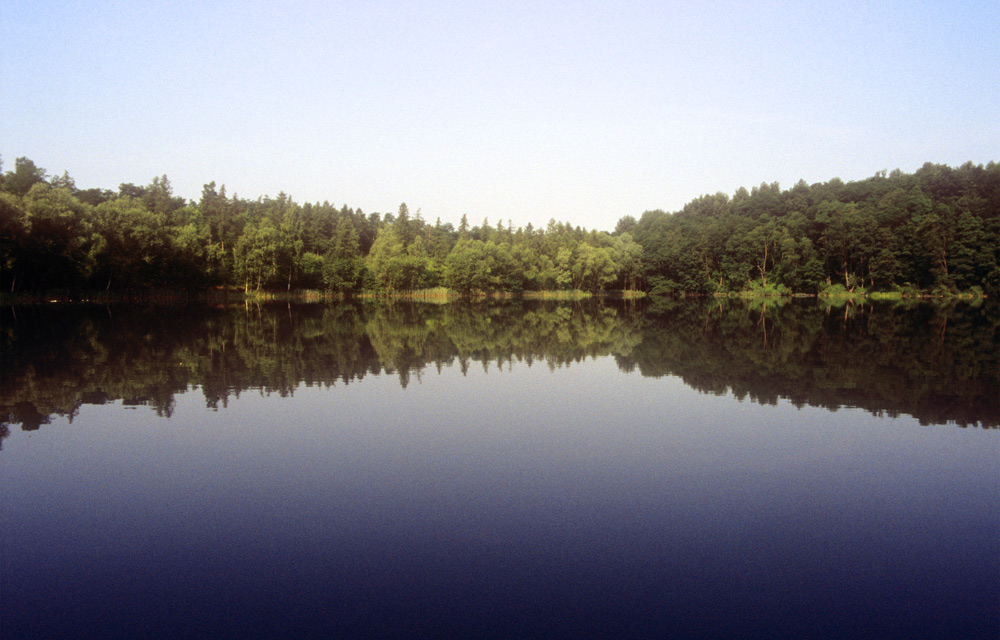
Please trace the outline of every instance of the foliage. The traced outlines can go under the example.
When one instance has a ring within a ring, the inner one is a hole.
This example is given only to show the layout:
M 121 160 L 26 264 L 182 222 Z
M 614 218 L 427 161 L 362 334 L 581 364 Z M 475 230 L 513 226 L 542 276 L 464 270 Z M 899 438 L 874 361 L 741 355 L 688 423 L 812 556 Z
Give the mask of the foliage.
M 858 297 L 866 297 L 867 291 L 862 287 L 854 287 L 847 289 L 842 283 L 835 283 L 822 289 L 818 295 L 822 298 L 851 299 Z
M 764 297 L 771 297 L 788 296 L 792 294 L 791 290 L 783 284 L 765 283 L 761 280 L 755 280 L 750 282 L 749 288 L 742 293 L 749 296 Z
M 79 188 L 68 174 L 52 177 L 23 156 L 0 179 L 0 290 L 11 293 L 83 290 L 122 291 L 228 287 L 251 291 L 323 290 L 336 295 L 387 294 L 444 286 L 464 295 L 520 295 L 530 290 L 603 292 L 636 289 L 655 295 L 751 294 L 772 296 L 793 293 L 835 295 L 899 291 L 904 296 L 995 296 L 1000 290 L 1000 165 L 967 163 L 958 168 L 928 163 L 913 174 L 879 172 L 870 179 L 847 183 L 837 179 L 811 185 L 801 181 L 786 191 L 776 183 L 699 197 L 672 214 L 659 210 L 621 217 L 613 233 L 586 230 L 551 219 L 544 228 L 483 221 L 482 225 L 429 223 L 402 203 L 395 214 L 368 213 L 327 202 L 299 204 L 286 194 L 249 200 L 226 194 L 225 185 L 205 184 L 198 202 L 176 197 L 166 175 L 154 177 L 149 185 L 120 184 L 117 192 Z
M 975 286 L 994 296 L 1000 288 L 1000 166 L 993 162 L 985 166 L 968 163 L 957 169 L 928 163 L 914 174 L 880 172 L 867 180 L 846 184 L 837 179 L 809 186 L 801 181 L 785 192 L 775 184 L 765 184 L 748 192 L 742 188 L 731 198 L 723 194 L 707 195 L 693 201 L 676 214 L 648 210 L 637 222 L 624 218 L 622 224 L 644 249 L 645 282 L 650 293 L 722 293 L 753 288 L 752 280 L 765 287 L 774 281 L 797 293 L 814 293 L 837 281 L 847 290 L 859 288 L 887 291 L 908 282 L 918 291 L 963 291 Z

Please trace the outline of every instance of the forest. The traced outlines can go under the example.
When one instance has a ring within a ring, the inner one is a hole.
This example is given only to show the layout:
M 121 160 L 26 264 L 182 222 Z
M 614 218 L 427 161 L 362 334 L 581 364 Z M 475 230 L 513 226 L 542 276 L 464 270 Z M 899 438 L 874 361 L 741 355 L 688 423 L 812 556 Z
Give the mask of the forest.
M 285 193 L 246 200 L 209 181 L 196 203 L 175 195 L 167 175 L 154 177 L 148 185 L 120 184 L 117 190 L 78 187 L 68 173 L 53 177 L 27 157 L 18 157 L 12 170 L 0 171 L 0 290 L 5 294 L 104 291 L 233 289 L 244 292 L 315 290 L 337 295 L 390 294 L 441 287 L 462 294 L 516 294 L 528 291 L 642 291 L 654 294 L 710 295 L 746 292 L 777 295 L 888 292 L 899 295 L 995 295 L 1000 289 L 1000 165 L 966 163 L 957 168 L 929 162 L 913 173 L 879 171 L 873 177 L 849 183 L 837 178 L 811 185 L 802 180 L 785 191 L 776 183 L 699 197 L 673 213 L 657 210 L 621 217 L 613 231 L 590 230 L 552 219 L 543 227 L 488 221 L 472 227 L 465 214 L 458 225 L 428 221 L 402 203 L 396 212 L 367 213 L 346 204 L 298 203 Z

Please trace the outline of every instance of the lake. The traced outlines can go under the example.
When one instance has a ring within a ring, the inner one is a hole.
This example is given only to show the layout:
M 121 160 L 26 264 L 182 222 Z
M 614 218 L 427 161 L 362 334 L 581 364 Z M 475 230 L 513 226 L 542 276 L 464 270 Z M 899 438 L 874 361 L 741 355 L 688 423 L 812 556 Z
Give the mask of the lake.
M 2 309 L 0 404 L 0 520 L 3 524 L 0 638 L 628 637 L 809 638 L 862 637 L 997 638 L 1000 622 L 1000 308 L 995 304 L 829 304 L 815 300 L 763 301 L 695 300 L 200 305 L 24 306 Z

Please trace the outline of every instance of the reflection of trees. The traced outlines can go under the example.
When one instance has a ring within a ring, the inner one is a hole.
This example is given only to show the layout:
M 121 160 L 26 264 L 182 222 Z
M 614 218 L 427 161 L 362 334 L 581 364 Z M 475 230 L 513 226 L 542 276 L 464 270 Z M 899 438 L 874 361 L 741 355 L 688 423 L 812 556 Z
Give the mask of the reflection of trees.
M 487 368 L 493 362 L 501 369 L 517 360 L 531 364 L 537 358 L 543 358 L 552 369 L 588 357 L 628 350 L 640 340 L 637 323 L 629 323 L 627 307 L 596 304 L 565 304 L 511 301 L 505 303 L 459 301 L 445 306 L 393 304 L 380 308 L 368 318 L 365 329 L 382 367 L 386 372 L 398 372 L 402 385 L 407 385 L 410 372 L 418 372 L 431 363 L 439 368 L 453 364 L 457 360 L 464 373 L 472 360 Z
M 199 387 L 209 407 L 217 408 L 247 390 L 290 395 L 300 385 L 345 385 L 369 374 L 396 374 L 404 387 L 428 366 L 499 367 L 542 361 L 553 370 L 590 357 L 613 355 L 621 369 L 649 376 L 677 375 L 696 390 L 771 403 L 786 397 L 798 406 L 807 404 L 835 409 L 847 405 L 890 415 L 909 413 L 924 422 L 996 427 L 1000 422 L 1000 401 L 997 397 L 1000 319 L 997 306 L 876 305 L 829 307 L 816 301 L 662 300 L 650 305 L 631 302 L 463 301 L 441 306 L 406 303 L 211 307 L 7 308 L 2 313 L 3 376 L 0 382 L 0 425 L 20 424 L 23 430 L 36 429 L 57 414 L 72 419 L 81 405 L 117 401 L 146 405 L 168 417 L 173 410 L 175 394 Z
M 625 351 L 641 339 L 625 320 L 625 309 L 602 304 L 572 305 L 514 302 L 497 305 L 463 302 L 441 306 L 395 302 L 378 305 L 248 305 L 224 308 L 196 307 L 105 307 L 61 309 L 40 308 L 4 309 L 4 373 L 0 389 L 0 424 L 18 423 L 30 430 L 48 422 L 53 414 L 73 418 L 81 404 L 115 401 L 152 406 L 160 415 L 170 416 L 176 393 L 199 387 L 211 408 L 225 407 L 229 398 L 249 389 L 289 396 L 300 385 L 344 385 L 372 373 L 396 374 L 405 388 L 411 374 L 433 364 L 438 367 L 474 362 L 502 364 L 545 357 L 552 367 L 617 350 Z
M 698 390 L 716 394 L 732 391 L 737 397 L 770 404 L 786 397 L 798 406 L 809 404 L 834 409 L 851 405 L 885 415 L 911 414 L 924 423 L 946 423 L 995 427 L 1000 425 L 1000 399 L 998 395 L 1000 320 L 997 305 L 980 308 L 950 305 L 846 305 L 836 308 L 809 303 L 788 303 L 779 308 L 761 301 L 724 300 L 703 304 L 668 302 L 647 315 L 643 341 L 631 360 L 645 376 L 676 375 Z

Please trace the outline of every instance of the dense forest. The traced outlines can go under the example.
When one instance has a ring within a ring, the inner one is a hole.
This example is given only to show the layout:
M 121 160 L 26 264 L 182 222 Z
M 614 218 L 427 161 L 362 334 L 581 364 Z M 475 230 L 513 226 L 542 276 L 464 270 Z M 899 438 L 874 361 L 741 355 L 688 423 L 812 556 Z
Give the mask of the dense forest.
M 480 225 L 429 222 L 402 203 L 395 213 L 372 213 L 327 202 L 298 204 L 286 194 L 252 200 L 227 195 L 225 187 L 207 183 L 197 203 L 174 195 L 167 176 L 154 177 L 149 185 L 120 184 L 118 190 L 79 188 L 67 173 L 55 177 L 22 156 L 11 171 L 0 171 L 0 291 L 17 294 L 56 291 L 238 288 L 245 291 L 312 289 L 338 294 L 387 293 L 442 287 L 462 293 L 515 293 L 532 290 L 641 290 L 657 294 L 706 294 L 754 291 L 774 294 L 879 291 L 947 295 L 961 292 L 995 294 L 1000 288 L 1000 164 L 965 164 L 958 168 L 928 163 L 912 174 L 882 171 L 860 182 L 799 183 L 784 191 L 777 183 L 700 197 L 677 212 L 651 211 L 621 218 L 613 232 L 597 231 L 550 219 L 545 228 L 484 220 Z

